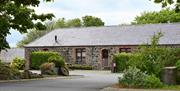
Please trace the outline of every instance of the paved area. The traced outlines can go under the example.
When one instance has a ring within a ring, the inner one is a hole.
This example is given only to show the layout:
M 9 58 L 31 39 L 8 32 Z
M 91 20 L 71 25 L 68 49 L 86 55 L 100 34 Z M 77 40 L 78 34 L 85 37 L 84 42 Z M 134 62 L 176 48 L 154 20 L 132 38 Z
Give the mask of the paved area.
M 160 90 L 156 89 L 158 90 L 152 89 L 120 89 L 109 87 L 99 90 L 102 91 L 179 91 L 177 90 Z
M 110 71 L 72 71 L 71 70 L 70 75 L 76 75 L 71 77 L 73 78 L 58 78 L 54 79 L 40 80 L 32 81 L 16 82 L 0 83 L 0 91 L 99 91 L 105 87 L 109 86 L 115 83 L 117 83 L 118 80 L 117 80 L 120 75 L 121 77 L 121 74 L 111 74 Z

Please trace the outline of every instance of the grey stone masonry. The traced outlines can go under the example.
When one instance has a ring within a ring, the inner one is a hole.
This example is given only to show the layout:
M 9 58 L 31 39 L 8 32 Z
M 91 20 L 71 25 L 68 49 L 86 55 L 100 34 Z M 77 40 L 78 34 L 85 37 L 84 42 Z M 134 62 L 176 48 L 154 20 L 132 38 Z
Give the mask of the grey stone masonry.
M 80 46 L 74 47 L 76 46 L 72 47 L 74 46 L 68 47 L 60 47 L 56 46 L 52 47 L 25 47 L 25 53 L 26 65 L 26 69 L 29 69 L 30 63 L 31 63 L 30 56 L 31 53 L 37 51 L 44 51 L 44 49 L 49 50 L 47 51 L 58 52 L 59 54 L 59 55 L 63 56 L 66 62 L 66 63 L 75 64 L 76 62 L 76 49 L 79 48 L 85 48 L 86 52 L 85 53 L 85 62 L 82 62 L 86 64 L 80 64 L 83 65 L 88 65 L 93 66 L 93 69 L 101 70 L 106 68 L 110 68 L 111 66 L 112 61 L 113 59 L 113 55 L 117 53 L 118 53 L 120 48 L 131 48 L 131 52 L 134 51 L 138 50 L 138 46 L 126 45 L 127 46 L 123 45 L 121 46 Z M 104 67 L 103 64 L 102 54 L 102 50 L 105 50 L 103 49 L 108 50 L 108 63 L 107 61 L 108 66 Z M 174 47 L 172 48 L 176 47 L 174 48 L 180 47 L 180 45 L 166 45 L 169 47 Z

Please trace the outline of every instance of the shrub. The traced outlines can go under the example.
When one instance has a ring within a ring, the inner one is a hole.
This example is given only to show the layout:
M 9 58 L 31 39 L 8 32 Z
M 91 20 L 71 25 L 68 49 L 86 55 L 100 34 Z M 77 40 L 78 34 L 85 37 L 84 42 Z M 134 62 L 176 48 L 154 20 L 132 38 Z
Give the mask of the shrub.
M 175 63 L 174 59 L 175 57 L 172 53 L 171 49 L 166 48 L 150 47 L 143 47 L 145 48 L 140 48 L 142 49 L 138 52 L 133 54 L 129 60 L 128 65 L 130 66 L 134 66 L 141 70 L 141 71 L 146 72 L 148 73 L 146 74 L 152 75 L 150 74 L 154 74 L 158 77 L 160 77 L 160 75 L 161 69 L 165 66 L 172 65 L 176 64 Z
M 163 86 L 163 85 L 159 78 L 158 78 L 154 75 L 148 75 L 144 78 L 143 83 L 141 87 L 146 88 L 158 88 Z
M 40 66 L 41 72 L 42 74 L 51 75 L 55 75 L 54 68 L 55 68 L 55 64 L 53 63 L 44 63 Z
M 180 48 L 176 48 L 171 51 L 173 51 L 176 58 L 174 59 L 176 60 L 180 60 Z
M 180 61 L 179 59 L 176 63 L 177 70 L 180 71 Z
M 71 69 L 84 70 L 92 70 L 94 68 L 92 66 L 86 65 L 76 65 L 78 64 L 70 66 L 67 68 Z
M 18 69 L 23 69 L 25 65 L 25 60 L 22 58 L 17 57 L 15 58 L 14 58 L 10 65 L 12 67 Z
M 123 77 L 120 77 L 119 80 L 119 84 L 122 84 L 127 87 L 138 87 L 142 85 L 143 81 L 143 80 L 146 76 L 146 74 L 135 67 L 129 67 L 129 69 L 125 70 L 124 69 L 124 73 Z
M 54 55 L 48 58 L 48 62 L 53 62 L 54 63 L 56 67 L 64 67 L 65 65 L 64 59 L 60 56 L 58 55 Z
M 127 53 L 119 53 L 115 55 L 114 54 L 113 60 L 115 61 L 116 65 L 116 70 L 117 72 L 121 72 L 125 70 L 128 66 L 127 64 L 131 56 L 131 54 Z
M 176 63 L 177 71 L 177 77 L 176 80 L 177 78 L 177 83 L 180 84 L 180 61 L 179 59 Z
M 60 55 L 56 52 L 44 52 L 38 51 L 40 52 L 33 52 L 30 57 L 31 57 L 31 68 L 34 69 L 39 69 L 40 65 L 46 62 L 48 62 L 48 58 L 54 55 Z
M 158 79 L 155 75 L 148 75 L 144 72 L 143 72 L 139 69 L 135 67 L 129 67 L 129 69 L 125 70 L 123 77 L 119 78 L 119 84 L 124 85 L 126 87 L 142 88 L 157 88 L 162 86 L 162 82 L 161 84 L 159 77 Z
M 143 56 L 139 53 L 136 53 L 132 54 L 132 55 L 129 60 L 127 64 L 129 65 L 127 66 L 137 67 L 139 69 L 144 68 L 141 66 L 144 66 L 143 60 Z
M 20 78 L 20 73 L 17 69 L 13 68 L 12 69 L 9 65 L 2 63 L 0 65 L 0 80 L 5 80 L 18 79 Z

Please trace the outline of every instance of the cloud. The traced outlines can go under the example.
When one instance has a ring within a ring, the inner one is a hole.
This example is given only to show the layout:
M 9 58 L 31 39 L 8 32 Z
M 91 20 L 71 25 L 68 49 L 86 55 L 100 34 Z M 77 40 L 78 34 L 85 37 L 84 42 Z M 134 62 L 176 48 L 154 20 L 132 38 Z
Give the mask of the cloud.
M 133 21 L 134 17 L 144 11 L 157 11 L 161 9 L 161 6 L 153 3 L 152 1 L 146 0 L 56 0 L 52 3 L 44 3 L 46 2 L 41 3 L 39 7 L 34 9 L 40 14 L 41 13 L 52 13 L 56 16 L 56 20 L 58 18 L 65 17 L 66 19 L 77 18 L 77 17 L 79 18 L 86 15 L 90 15 L 97 16 L 103 19 L 104 20 L 106 25 L 117 25 L 123 23 L 131 23 L 129 22 Z

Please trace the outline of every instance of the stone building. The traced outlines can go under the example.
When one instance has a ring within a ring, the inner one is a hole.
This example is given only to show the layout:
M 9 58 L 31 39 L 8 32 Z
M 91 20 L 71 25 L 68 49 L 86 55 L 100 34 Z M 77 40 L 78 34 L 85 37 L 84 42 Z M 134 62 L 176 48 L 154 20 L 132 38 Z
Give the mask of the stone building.
M 179 47 L 180 47 L 180 23 L 175 23 L 177 24 L 157 24 L 139 25 L 135 25 L 113 26 L 98 27 L 78 28 L 68 28 L 58 29 L 53 31 L 25 46 L 25 50 L 26 66 L 28 68 L 30 64 L 30 58 L 29 56 L 32 52 L 37 51 L 53 51 L 57 52 L 64 57 L 67 63 L 76 64 L 87 65 L 91 65 L 96 69 L 107 69 L 111 66 L 112 58 L 115 53 L 122 52 L 131 52 L 138 49 L 137 48 L 138 46 L 144 43 L 150 43 L 150 40 L 153 35 L 158 32 L 162 32 L 164 36 L 160 38 L 159 44 L 160 46 Z

